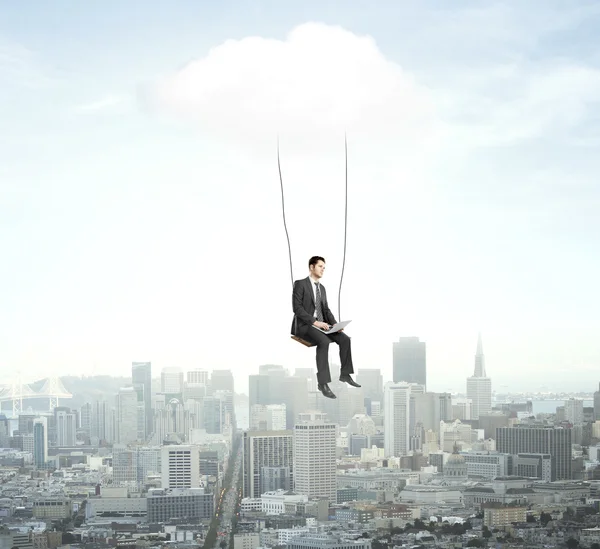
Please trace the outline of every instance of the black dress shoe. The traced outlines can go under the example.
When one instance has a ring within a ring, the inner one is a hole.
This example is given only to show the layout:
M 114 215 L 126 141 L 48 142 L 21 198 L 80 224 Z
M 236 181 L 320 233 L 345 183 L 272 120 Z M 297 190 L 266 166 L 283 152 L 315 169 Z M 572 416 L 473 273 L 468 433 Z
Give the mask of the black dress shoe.
M 361 387 L 361 385 L 360 385 L 353 380 L 349 374 L 345 375 L 340 376 L 339 380 L 342 382 L 348 383 L 350 385 L 354 387 Z
M 319 392 L 320 390 L 325 397 L 333 399 L 337 398 L 336 396 L 331 390 L 328 386 L 328 384 L 322 384 L 324 385 L 319 384 L 318 386 Z

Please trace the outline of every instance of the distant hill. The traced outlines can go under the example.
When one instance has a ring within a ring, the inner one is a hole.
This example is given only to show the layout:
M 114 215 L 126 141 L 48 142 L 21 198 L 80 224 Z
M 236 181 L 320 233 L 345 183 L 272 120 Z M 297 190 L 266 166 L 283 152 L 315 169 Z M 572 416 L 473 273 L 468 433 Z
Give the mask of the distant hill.
M 73 395 L 72 399 L 60 400 L 58 404 L 77 409 L 87 402 L 91 403 L 97 400 L 106 400 L 112 403 L 120 388 L 131 385 L 131 377 L 114 377 L 106 375 L 97 375 L 95 376 L 61 376 L 60 378 L 65 388 Z M 29 408 L 38 411 L 48 410 L 48 398 L 23 399 L 23 411 Z M 247 404 L 248 396 L 242 393 L 236 393 L 236 406 Z M 45 378 L 29 384 L 32 389 L 36 391 L 41 389 L 45 382 Z M 152 393 L 160 392 L 160 378 L 152 379 Z M 7 402 L 1 407 L 5 410 L 10 410 L 11 404 Z
M 131 377 L 115 377 L 104 375 L 98 376 L 61 376 L 60 378 L 65 388 L 73 395 L 72 399 L 61 400 L 58 405 L 64 405 L 75 409 L 80 407 L 87 402 L 92 402 L 96 400 L 113 400 L 120 388 L 131 384 Z M 31 405 L 34 409 L 40 409 L 40 404 L 45 408 L 47 407 L 47 397 L 45 399 L 24 399 L 23 406 L 24 411 Z M 41 389 L 45 381 L 43 379 L 29 384 L 31 388 L 37 391 Z M 39 402 L 43 400 L 44 404 Z

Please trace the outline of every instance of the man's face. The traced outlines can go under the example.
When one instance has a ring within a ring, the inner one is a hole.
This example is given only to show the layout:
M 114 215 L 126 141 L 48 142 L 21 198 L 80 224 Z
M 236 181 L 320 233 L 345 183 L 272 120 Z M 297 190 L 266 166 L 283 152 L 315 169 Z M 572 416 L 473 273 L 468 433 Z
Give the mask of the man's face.
M 316 264 L 316 265 L 310 267 L 311 272 L 314 277 L 319 279 L 323 276 L 325 268 L 325 264 L 323 261 L 319 260 Z

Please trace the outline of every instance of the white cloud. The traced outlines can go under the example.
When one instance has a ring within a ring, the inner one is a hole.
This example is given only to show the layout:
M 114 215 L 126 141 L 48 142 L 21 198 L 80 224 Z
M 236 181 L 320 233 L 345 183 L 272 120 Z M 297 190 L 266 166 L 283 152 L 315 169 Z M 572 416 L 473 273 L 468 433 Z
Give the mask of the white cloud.
M 130 100 L 127 95 L 108 94 L 100 99 L 78 105 L 74 107 L 74 111 L 81 113 L 95 113 L 113 109 L 115 107 L 122 106 Z
M 461 137 L 460 141 L 468 147 L 482 145 L 489 146 L 514 144 L 524 140 L 553 137 L 565 138 L 571 130 L 585 124 L 588 111 L 598 103 L 600 95 L 600 71 L 595 68 L 562 60 L 534 66 L 524 62 L 518 64 L 493 66 L 488 69 L 462 73 L 461 82 L 439 90 L 440 104 L 445 103 L 445 109 L 454 126 L 455 134 Z
M 322 132 L 347 130 L 351 134 L 376 135 L 385 138 L 409 138 L 414 142 L 427 142 L 436 137 L 437 125 L 433 104 L 426 89 L 418 84 L 412 75 L 384 57 L 371 37 L 357 35 L 341 28 L 308 22 L 293 29 L 284 41 L 255 37 L 228 41 L 214 48 L 203 58 L 196 60 L 158 84 L 151 99 L 155 107 L 187 120 L 195 121 L 211 132 L 242 135 L 254 138 L 259 135 L 272 137 L 278 132 L 297 135 L 318 135 Z
M 4 88 L 16 85 L 31 89 L 45 89 L 55 86 L 58 81 L 53 70 L 42 63 L 36 53 L 21 44 L 4 39 L 0 36 L 0 84 Z

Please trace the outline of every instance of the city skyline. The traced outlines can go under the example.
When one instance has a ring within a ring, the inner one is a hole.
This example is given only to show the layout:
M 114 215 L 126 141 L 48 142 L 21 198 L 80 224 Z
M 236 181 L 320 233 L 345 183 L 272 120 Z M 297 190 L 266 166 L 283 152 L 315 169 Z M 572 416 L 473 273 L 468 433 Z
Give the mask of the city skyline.
M 281 364 L 290 369 L 314 367 L 314 352 L 290 340 L 291 288 L 276 158 L 278 134 L 295 280 L 307 276 L 307 259 L 316 253 L 327 258 L 325 283 L 335 316 L 344 249 L 344 132 L 349 137 L 348 244 L 341 299 L 342 319 L 349 320 L 355 368 L 381 368 L 385 379 L 391 379 L 391 341 L 415 335 L 427 344 L 427 389 L 433 391 L 460 390 L 473 370 L 472 356 L 477 333 L 484 333 L 487 373 L 497 390 L 580 390 L 597 385 L 600 294 L 595 290 L 600 268 L 594 234 L 600 233 L 597 154 L 600 75 L 595 28 L 600 24 L 600 10 L 593 2 L 497 2 L 493 4 L 385 1 L 375 9 L 353 2 L 308 0 L 302 7 L 256 2 L 251 10 L 242 3 L 149 2 L 143 9 L 109 0 L 99 6 L 5 6 L 0 27 L 0 167 L 0 253 L 3 260 L 0 369 L 25 376 L 119 374 L 139 359 L 161 367 L 231 369 L 237 378 L 257 371 L 260 364 Z M 315 195 L 328 213 L 314 230 L 311 226 Z M 267 328 L 264 343 L 255 332 Z

